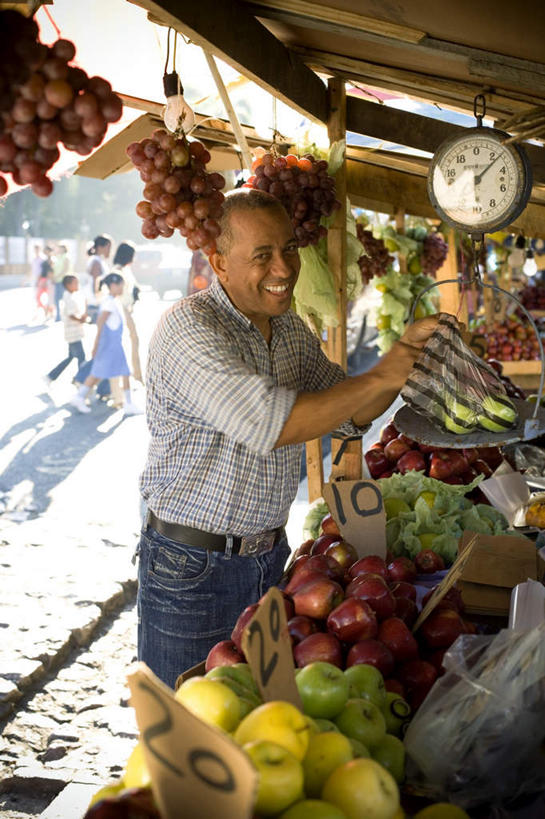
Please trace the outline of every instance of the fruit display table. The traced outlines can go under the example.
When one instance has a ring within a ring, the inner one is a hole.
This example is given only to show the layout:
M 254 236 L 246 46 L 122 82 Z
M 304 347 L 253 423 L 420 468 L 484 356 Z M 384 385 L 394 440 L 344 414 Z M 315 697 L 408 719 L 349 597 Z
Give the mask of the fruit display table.
M 518 361 L 502 361 L 503 374 L 511 379 L 524 390 L 538 390 L 541 371 L 541 360 L 520 360 Z

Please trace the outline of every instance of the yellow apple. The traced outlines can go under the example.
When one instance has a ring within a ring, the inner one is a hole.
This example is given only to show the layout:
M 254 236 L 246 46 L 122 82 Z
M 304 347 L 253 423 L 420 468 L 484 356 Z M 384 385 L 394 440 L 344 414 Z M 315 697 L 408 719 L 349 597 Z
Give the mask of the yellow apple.
M 206 722 L 222 729 L 227 732 L 233 731 L 239 723 L 241 710 L 238 697 L 228 686 L 217 680 L 196 676 L 186 680 L 175 693 L 175 698 L 194 714 Z
M 386 734 L 381 743 L 373 748 L 372 756 L 376 761 L 390 772 L 398 784 L 402 783 L 405 777 L 405 750 L 403 742 L 398 738 L 392 735 Z
M 427 504 L 431 508 L 433 508 L 435 501 L 436 493 L 431 491 L 423 491 L 418 495 L 417 499 L 423 499 Z
M 326 781 L 330 774 L 340 765 L 354 758 L 352 746 L 349 739 L 337 731 L 330 731 L 321 733 L 311 737 L 308 749 L 303 761 L 304 781 L 305 793 L 311 797 L 319 797 Z
M 256 813 L 267 816 L 277 814 L 285 809 L 295 802 L 303 797 L 303 769 L 301 763 L 287 750 L 283 747 L 267 740 L 257 740 L 243 745 L 243 749 L 250 758 L 258 773 L 258 788 L 255 806 Z
M 280 815 L 279 819 L 346 819 L 346 815 L 338 808 L 330 803 L 317 799 L 306 799 L 296 803 Z
M 391 774 L 374 760 L 365 758 L 359 758 L 346 763 L 335 770 L 326 781 L 322 794 L 323 799 L 336 805 L 345 813 L 348 819 L 393 819 L 399 807 L 399 789 Z
M 88 805 L 88 809 L 90 808 L 98 802 L 117 795 L 126 788 L 124 780 L 120 780 L 117 782 L 108 784 L 100 788 L 92 797 Z
M 135 788 L 146 787 L 151 784 L 151 778 L 145 760 L 143 748 L 141 743 L 137 743 L 130 755 L 127 761 L 124 775 L 122 780 L 124 788 Z
M 308 718 L 292 704 L 284 701 L 271 701 L 260 706 L 247 715 L 240 723 L 234 734 L 235 741 L 241 745 L 257 740 L 267 740 L 282 746 L 293 754 L 301 762 L 307 751 L 311 732 Z

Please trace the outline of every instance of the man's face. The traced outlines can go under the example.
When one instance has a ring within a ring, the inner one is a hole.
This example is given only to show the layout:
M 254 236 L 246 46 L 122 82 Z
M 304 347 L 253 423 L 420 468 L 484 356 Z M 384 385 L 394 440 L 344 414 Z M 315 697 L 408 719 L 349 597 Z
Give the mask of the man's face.
M 212 265 L 229 297 L 237 308 L 260 328 L 268 326 L 269 318 L 281 315 L 289 309 L 293 291 L 300 269 L 300 262 L 297 245 L 289 218 L 281 208 L 272 209 L 244 210 L 233 213 L 231 217 L 232 242 L 227 254 L 215 254 L 211 259 Z

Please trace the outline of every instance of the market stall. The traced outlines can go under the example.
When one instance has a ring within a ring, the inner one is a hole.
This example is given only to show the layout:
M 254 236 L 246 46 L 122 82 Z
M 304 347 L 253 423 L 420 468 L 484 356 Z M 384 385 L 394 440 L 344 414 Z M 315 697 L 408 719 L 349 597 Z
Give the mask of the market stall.
M 217 645 L 198 668 L 182 669 L 175 694 L 141 666 L 131 672 L 130 685 L 142 737 L 122 779 L 95 796 L 88 818 L 128 814 L 175 819 L 182 803 L 190 816 L 374 817 L 378 819 L 453 817 L 510 816 L 543 815 L 543 767 L 539 752 L 543 737 L 543 565 L 535 545 L 540 500 L 532 500 L 518 466 L 516 446 L 545 431 L 545 416 L 506 389 L 530 360 L 503 367 L 503 381 L 476 356 L 455 384 L 448 407 L 442 385 L 449 375 L 426 360 L 427 384 L 404 396 L 407 406 L 382 430 L 364 458 L 372 479 L 362 477 L 361 441 L 333 441 L 333 472 L 325 482 L 320 440 L 306 444 L 310 500 L 325 499 L 311 509 L 306 540 L 286 572 L 283 585 L 241 613 L 230 639 Z M 490 17 L 487 6 L 411 3 L 376 20 L 372 3 L 311 4 L 301 0 L 183 4 L 170 0 L 137 0 L 155 23 L 177 30 L 313 120 L 326 124 L 332 151 L 352 132 L 437 155 L 445 140 L 464 138 L 464 128 L 346 95 L 346 80 L 369 89 L 390 89 L 471 113 L 480 93 L 495 124 L 510 123 L 521 139 L 544 136 L 539 114 L 545 103 L 545 75 L 538 24 L 529 29 L 520 8 L 510 10 L 509 20 Z M 229 121 L 199 117 L 191 141 L 162 127 L 159 102 L 121 95 L 124 104 L 146 112 L 81 164 L 79 172 L 101 177 L 127 169 L 129 159 L 145 176 L 147 160 L 165 153 L 165 176 L 172 188 L 147 193 L 139 204 L 148 239 L 179 228 L 182 203 L 203 235 L 195 245 L 210 253 L 222 200 L 220 171 L 248 164 L 247 151 L 260 145 L 260 135 L 229 114 Z M 349 146 L 337 167 L 322 167 L 325 188 L 334 184 L 340 207 L 323 211 L 328 226 L 300 222 L 302 243 L 322 226 L 327 234 L 327 260 L 334 286 L 336 314 L 321 336 L 329 357 L 346 368 L 347 262 L 347 203 L 394 216 L 398 269 L 384 269 L 378 285 L 399 293 L 419 240 L 409 234 L 406 216 L 439 221 L 425 185 L 430 158 Z M 525 147 L 534 178 L 519 212 L 504 227 L 511 234 L 545 238 L 545 150 L 540 142 Z M 464 311 L 454 230 L 445 230 L 445 258 L 436 274 L 442 309 L 456 314 Z M 293 156 L 289 142 L 250 163 L 253 174 L 279 160 L 305 173 L 325 160 Z M 456 327 L 454 336 L 431 352 L 457 346 L 460 362 L 470 356 Z M 181 193 L 184 200 L 155 209 L 157 198 Z M 201 216 L 193 210 L 204 191 L 213 203 Z M 479 371 L 484 393 L 468 390 Z M 499 448 L 506 443 L 516 445 L 510 456 Z M 440 412 L 428 411 L 438 393 Z M 477 291 L 488 285 L 476 275 Z

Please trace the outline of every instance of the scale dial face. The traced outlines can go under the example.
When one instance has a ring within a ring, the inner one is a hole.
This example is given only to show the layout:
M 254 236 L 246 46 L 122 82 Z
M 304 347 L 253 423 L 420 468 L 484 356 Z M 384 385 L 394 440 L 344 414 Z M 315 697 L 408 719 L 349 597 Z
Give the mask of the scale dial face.
M 505 145 L 504 140 L 510 135 L 492 128 L 476 127 L 442 143 L 432 159 L 428 176 L 428 191 L 432 204 L 442 219 L 459 229 L 472 233 L 481 233 L 497 230 L 508 225 L 522 212 L 530 197 L 532 182 L 531 166 L 523 149 L 512 143 Z

